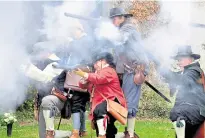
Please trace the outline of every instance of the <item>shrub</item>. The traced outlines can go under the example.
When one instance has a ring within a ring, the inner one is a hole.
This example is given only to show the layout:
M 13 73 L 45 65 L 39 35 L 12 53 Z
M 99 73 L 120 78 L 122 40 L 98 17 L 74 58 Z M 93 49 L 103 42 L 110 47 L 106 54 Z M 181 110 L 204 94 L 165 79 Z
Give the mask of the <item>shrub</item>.
M 18 120 L 21 121 L 25 120 L 29 120 L 33 119 L 34 113 L 33 114 L 34 108 L 34 97 L 37 91 L 32 87 L 30 85 L 27 92 L 27 98 L 22 105 L 19 106 L 16 111 L 16 115 Z
M 142 90 L 142 92 L 139 107 L 139 111 L 138 113 L 140 117 L 158 118 L 167 118 L 169 115 L 170 109 L 171 111 L 172 104 L 167 102 L 161 97 L 157 94 L 151 89 L 147 86 L 143 85 Z M 168 92 L 169 92 L 166 86 L 163 85 L 163 86 L 156 85 L 155 87 L 162 93 L 167 97 L 170 99 L 169 95 L 168 97 Z

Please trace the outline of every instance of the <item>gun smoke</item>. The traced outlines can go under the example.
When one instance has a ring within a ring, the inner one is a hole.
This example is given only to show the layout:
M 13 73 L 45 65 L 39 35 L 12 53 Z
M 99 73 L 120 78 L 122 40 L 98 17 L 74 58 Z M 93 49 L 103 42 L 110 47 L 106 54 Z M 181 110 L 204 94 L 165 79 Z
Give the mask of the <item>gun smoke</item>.
M 0 81 L 1 85 L 0 90 L 0 113 L 10 110 L 15 110 L 23 102 L 26 97 L 27 81 L 22 75 L 19 71 L 19 67 L 23 62 L 27 62 L 28 58 L 27 49 L 29 49 L 30 45 L 34 43 L 38 38 L 38 28 L 40 23 L 35 20 L 39 20 L 39 16 L 37 11 L 40 11 L 39 6 L 40 3 L 35 3 L 33 4 L 25 2 L 12 2 L 0 2 L 0 16 L 2 20 L 0 24 L 1 35 L 0 38 L 0 67 L 1 65 L 0 72 Z M 32 19 L 31 17 L 32 14 Z
M 44 49 L 52 51 L 59 48 L 62 45 L 69 45 L 70 41 L 72 40 L 71 29 L 76 23 L 76 19 L 64 16 L 65 11 L 66 12 L 78 15 L 89 16 L 92 11 L 96 8 L 95 1 L 66 1 L 54 6 L 44 2 L 0 2 L 0 16 L 2 20 L 0 23 L 0 29 L 2 33 L 0 37 L 0 81 L 1 86 L 0 89 L 0 113 L 9 110 L 14 110 L 21 104 L 22 104 L 26 97 L 26 92 L 28 84 L 26 78 L 22 77 L 23 76 L 18 70 L 20 65 L 28 61 L 30 56 L 28 50 L 30 51 L 38 41 L 40 36 L 45 35 L 47 40 L 55 44 L 45 45 Z M 164 60 L 163 62 L 170 66 L 170 57 L 173 53 L 173 49 L 175 49 L 181 44 L 190 44 L 194 46 L 198 46 L 204 43 L 204 37 L 205 29 L 196 28 L 189 26 L 196 14 L 198 18 L 203 17 L 204 13 L 196 5 L 198 4 L 191 2 L 169 2 L 161 1 L 161 10 L 158 16 L 160 22 L 165 24 L 160 25 L 155 29 L 152 32 L 147 38 L 142 41 L 147 50 Z M 95 37 L 101 38 L 102 37 L 106 38 L 115 43 L 119 36 L 118 30 L 109 21 L 103 22 L 103 20 L 98 26 L 98 31 Z M 79 21 L 85 26 L 85 32 L 91 31 L 89 27 L 89 22 L 83 21 Z
M 200 7 L 198 2 L 182 1 L 184 2 L 171 2 L 161 1 L 160 4 L 161 9 L 159 14 L 158 16 L 158 20 L 160 25 L 155 29 L 152 32 L 143 42 L 146 49 L 155 55 L 161 60 L 162 64 L 167 64 L 165 65 L 169 66 L 174 62 L 169 58 L 174 55 L 177 49 L 180 45 L 191 45 L 193 48 L 193 52 L 198 53 L 202 50 L 201 46 L 204 42 L 204 38 L 203 37 L 205 33 L 205 29 L 203 28 L 197 28 L 192 26 L 192 23 L 205 23 L 201 17 L 203 16 L 204 12 L 203 7 Z
M 75 24 L 76 20 L 71 18 L 64 17 L 64 12 L 68 12 L 76 14 L 89 14 L 94 7 L 94 2 L 88 2 L 91 4 L 84 4 L 87 2 L 76 2 L 72 1 L 62 2 L 31 2 L 25 1 L 19 2 L 12 2 L 0 2 L 0 16 L 2 20 L 0 24 L 0 29 L 2 33 L 0 37 L 0 45 L 1 43 L 0 52 L 0 81 L 1 85 L 0 90 L 1 91 L 0 96 L 0 113 L 11 111 L 15 111 L 17 107 L 23 103 L 27 97 L 27 90 L 29 85 L 28 80 L 22 73 L 20 70 L 20 65 L 27 64 L 30 60 L 31 54 L 33 49 L 42 49 L 52 51 L 60 47 L 56 47 L 56 46 L 68 44 L 72 38 L 70 38 L 70 30 Z M 35 45 L 39 40 L 42 36 L 46 36 L 43 41 L 50 41 L 54 43 L 50 45 L 39 45 Z

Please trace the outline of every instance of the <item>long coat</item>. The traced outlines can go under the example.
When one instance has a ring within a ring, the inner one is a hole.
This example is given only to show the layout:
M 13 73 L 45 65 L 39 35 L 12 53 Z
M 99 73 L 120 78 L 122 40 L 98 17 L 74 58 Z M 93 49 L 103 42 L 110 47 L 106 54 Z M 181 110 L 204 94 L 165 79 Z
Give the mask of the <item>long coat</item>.
M 123 64 L 125 63 L 131 67 L 137 66 L 135 65 L 138 64 L 144 64 L 145 66 L 145 75 L 149 74 L 148 73 L 148 60 L 146 54 L 142 45 L 140 35 L 137 31 L 137 29 L 134 24 L 133 24 L 128 20 L 121 24 L 121 25 L 119 29 L 120 33 L 120 37 L 118 45 L 115 51 L 116 51 L 116 69 L 117 73 L 122 74 L 123 74 L 123 79 L 122 88 L 124 92 L 127 101 L 128 109 L 128 117 L 135 117 L 137 113 L 141 92 L 141 85 L 136 85 L 134 82 L 134 73 L 128 73 L 125 69 Z
M 85 88 L 87 87 L 92 96 L 91 115 L 91 119 L 93 119 L 93 115 L 92 114 L 97 105 L 98 105 L 104 101 L 106 100 L 101 96 L 100 92 L 101 93 L 108 99 L 113 100 L 115 100 L 115 97 L 123 107 L 126 107 L 126 102 L 122 89 L 121 89 L 119 80 L 116 72 L 113 68 L 109 67 L 106 67 L 101 70 L 95 73 L 89 73 L 87 81 L 88 81 L 88 84 L 85 84 L 79 83 L 79 85 L 81 88 Z M 94 88 L 94 92 L 93 90 Z
M 202 84 L 198 82 L 203 72 L 198 62 L 189 65 L 185 67 L 183 72 L 179 73 L 175 73 L 170 71 L 165 68 L 164 67 L 161 71 L 162 77 L 163 75 L 167 82 L 173 86 L 177 87 L 178 91 L 176 95 L 176 99 L 175 104 L 170 114 L 170 118 L 172 121 L 176 121 L 178 117 L 185 120 L 188 123 L 192 125 L 196 125 L 202 123 L 204 120 L 205 112 L 204 114 L 205 108 L 205 91 Z

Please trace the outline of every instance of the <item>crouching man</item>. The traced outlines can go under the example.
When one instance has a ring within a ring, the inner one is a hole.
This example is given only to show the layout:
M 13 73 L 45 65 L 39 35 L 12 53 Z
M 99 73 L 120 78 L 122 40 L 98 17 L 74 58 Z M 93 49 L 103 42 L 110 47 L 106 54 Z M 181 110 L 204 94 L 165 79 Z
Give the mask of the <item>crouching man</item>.
M 205 83 L 203 70 L 200 67 L 199 63 L 194 60 L 200 59 L 200 55 L 196 54 L 193 54 L 192 51 L 191 46 L 181 46 L 178 50 L 178 51 L 177 55 L 173 57 L 174 59 L 178 61 L 178 64 L 181 69 L 181 73 L 176 73 L 172 72 L 165 68 L 166 67 L 161 68 L 160 72 L 161 74 L 171 86 L 177 86 L 178 92 L 176 95 L 176 98 L 174 106 L 171 111 L 170 116 L 170 118 L 173 123 L 176 132 L 177 138 L 194 138 L 195 134 L 197 130 L 204 121 L 205 119 Z
M 44 84 L 46 87 L 46 95 L 40 92 L 45 92 L 45 91 L 39 91 L 39 95 L 44 95 L 42 99 L 40 99 L 40 109 L 37 111 L 35 116 L 37 116 L 39 123 L 39 137 L 42 138 L 54 138 L 55 133 L 54 132 L 54 116 L 60 112 L 63 108 L 65 105 L 66 98 L 67 92 L 64 88 L 64 84 L 66 75 L 66 72 L 61 69 L 53 68 L 53 64 L 57 63 L 60 59 L 54 54 L 46 53 L 41 54 L 44 55 L 50 55 L 47 57 L 43 59 L 41 60 L 45 60 L 49 59 L 50 62 L 47 63 L 47 66 L 44 67 L 46 68 L 40 69 L 36 66 L 35 65 L 30 63 L 29 65 L 22 67 L 24 68 L 23 70 L 26 76 L 32 79 L 37 81 L 40 84 Z

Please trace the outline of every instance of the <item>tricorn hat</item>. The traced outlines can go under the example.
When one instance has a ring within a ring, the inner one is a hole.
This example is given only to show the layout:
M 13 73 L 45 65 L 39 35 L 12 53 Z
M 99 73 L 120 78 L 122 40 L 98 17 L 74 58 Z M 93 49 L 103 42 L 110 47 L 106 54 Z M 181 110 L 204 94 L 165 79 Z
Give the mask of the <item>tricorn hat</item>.
M 114 60 L 114 59 L 111 53 L 107 52 L 100 52 L 102 53 L 98 53 L 93 56 L 93 64 L 94 64 L 98 61 L 103 59 L 107 61 L 106 62 L 109 64 L 112 64 Z
M 111 10 L 110 8 L 110 13 L 109 17 L 112 18 L 117 16 L 121 16 L 132 17 L 133 15 L 128 13 L 122 8 L 112 8 Z
M 171 58 L 177 59 L 181 57 L 185 57 L 189 56 L 195 59 L 196 60 L 200 58 L 200 55 L 199 54 L 195 54 L 193 53 L 190 45 L 186 45 L 184 46 L 180 46 L 178 49 L 178 51 L 176 55 Z

